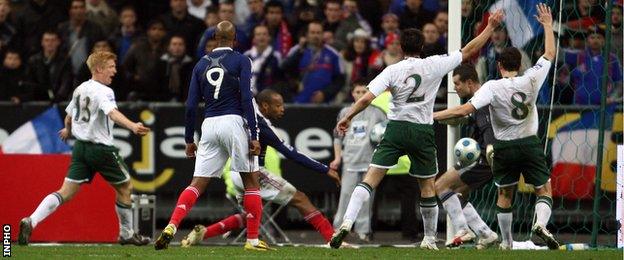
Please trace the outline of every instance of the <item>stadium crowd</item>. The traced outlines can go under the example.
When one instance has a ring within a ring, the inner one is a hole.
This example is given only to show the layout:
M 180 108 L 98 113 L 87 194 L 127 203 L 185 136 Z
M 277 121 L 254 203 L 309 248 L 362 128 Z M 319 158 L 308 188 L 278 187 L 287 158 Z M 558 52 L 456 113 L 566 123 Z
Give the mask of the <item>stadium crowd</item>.
M 251 58 L 253 66 L 252 88 L 256 93 L 266 88 L 277 90 L 288 103 L 344 103 L 353 101 L 349 91 L 351 82 L 374 77 L 386 67 L 403 59 L 398 40 L 401 28 L 420 28 L 426 37 L 423 56 L 447 53 L 448 0 L 385 0 L 375 1 L 353 0 L 224 0 L 117 1 L 95 0 L 0 0 L 0 56 L 2 60 L 0 71 L 0 100 L 18 103 L 30 101 L 48 101 L 53 103 L 67 101 L 74 88 L 91 76 L 84 62 L 90 53 L 99 50 L 110 50 L 117 54 L 120 66 L 111 86 L 114 90 L 118 101 L 142 101 L 185 102 L 191 72 L 196 61 L 216 45 L 212 37 L 216 23 L 226 20 L 236 23 L 237 50 Z M 622 102 L 622 0 L 616 0 L 611 17 L 605 17 L 605 1 L 595 0 L 564 1 L 559 64 L 555 102 L 561 104 L 599 104 L 603 57 L 601 52 L 605 43 L 606 19 L 611 19 L 611 49 L 614 54 L 609 55 L 609 102 Z M 501 50 L 511 44 L 507 30 L 502 26 L 493 35 L 478 57 L 473 58 L 482 81 L 499 77 L 495 62 Z M 482 30 L 488 7 L 479 1 L 462 0 L 462 46 Z M 533 64 L 542 53 L 541 44 L 529 44 L 523 49 L 523 69 Z M 446 90 L 444 81 L 437 96 L 439 102 L 445 102 Z

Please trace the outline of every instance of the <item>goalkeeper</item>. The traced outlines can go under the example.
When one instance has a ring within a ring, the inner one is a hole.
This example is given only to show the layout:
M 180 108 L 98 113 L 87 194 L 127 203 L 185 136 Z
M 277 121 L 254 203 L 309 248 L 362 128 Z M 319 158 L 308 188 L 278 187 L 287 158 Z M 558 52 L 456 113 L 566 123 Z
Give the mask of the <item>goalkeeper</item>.
M 455 235 L 448 247 L 455 247 L 474 239 L 474 233 L 470 232 L 469 228 L 476 232 L 479 238 L 476 249 L 484 249 L 497 242 L 498 236 L 480 217 L 471 203 L 461 200 L 460 197 L 466 198 L 470 191 L 482 187 L 493 179 L 492 174 L 486 155 L 486 147 L 490 146 L 495 141 L 490 120 L 489 105 L 474 112 L 471 116 L 443 121 L 440 122 L 451 125 L 468 124 L 472 126 L 472 134 L 469 136 L 477 141 L 482 150 L 481 155 L 473 164 L 463 165 L 459 162 L 438 178 L 435 184 L 436 194 L 450 217 Z M 480 87 L 477 73 L 473 65 L 464 63 L 453 71 L 453 80 L 458 97 L 469 100 Z

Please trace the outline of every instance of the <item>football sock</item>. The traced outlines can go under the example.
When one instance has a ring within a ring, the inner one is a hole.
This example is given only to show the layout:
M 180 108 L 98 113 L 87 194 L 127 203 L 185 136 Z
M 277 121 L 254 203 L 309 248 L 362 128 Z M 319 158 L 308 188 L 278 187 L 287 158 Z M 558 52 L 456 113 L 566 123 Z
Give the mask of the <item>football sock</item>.
M 535 207 L 536 217 L 536 223 L 545 228 L 550 218 L 552 209 L 552 198 L 547 196 L 539 196 L 537 199 Z
M 372 190 L 371 186 L 367 183 L 361 182 L 355 187 L 344 215 L 343 222 L 348 219 L 352 224 L 356 219 L 358 214 L 362 206 L 365 202 L 369 200 L 370 196 L 371 196 Z
M 132 216 L 132 205 L 126 205 L 116 200 L 116 211 L 119 221 L 120 231 L 119 236 L 125 239 L 129 238 L 134 234 L 132 222 L 133 221 Z
M 329 221 L 327 219 L 320 211 L 317 210 L 304 216 L 304 219 L 310 224 L 322 235 L 326 242 L 330 242 L 333 232 L 333 228 Z
M 207 227 L 206 233 L 204 235 L 204 239 L 212 237 L 223 234 L 229 231 L 244 227 L 245 223 L 243 220 L 243 215 L 239 214 L 235 214 L 224 219 Z
M 32 227 L 34 228 L 44 219 L 56 210 L 59 205 L 62 204 L 63 200 L 60 194 L 56 192 L 53 192 L 45 197 L 41 202 L 34 212 L 30 216 Z
M 262 215 L 262 202 L 259 189 L 257 188 L 249 188 L 245 190 L 243 198 L 243 206 L 246 213 L 247 231 L 247 241 L 255 246 L 259 244 L 258 239 L 260 223 Z
M 498 211 L 497 216 L 499 226 L 502 237 L 502 244 L 507 245 L 511 248 L 513 240 L 512 235 L 512 223 L 513 217 L 512 212 L 512 208 L 501 208 L 497 206 Z
M 420 209 L 423 221 L 424 231 L 424 235 L 428 237 L 435 237 L 437 232 L 438 213 L 439 211 L 436 198 L 434 197 L 425 198 L 421 198 L 420 203 Z
M 467 203 L 464 207 L 463 209 L 463 213 L 466 219 L 468 226 L 474 231 L 481 237 L 489 235 L 492 231 L 489 227 L 481 218 L 471 203 Z
M 440 200 L 444 208 L 447 212 L 454 227 L 456 231 L 467 230 L 468 228 L 465 217 L 462 211 L 461 204 L 460 200 L 455 192 L 450 191 L 440 196 Z
M 177 202 L 176 206 L 169 222 L 169 224 L 173 224 L 177 228 L 182 220 L 188 213 L 194 205 L 196 201 L 199 196 L 199 192 L 196 188 L 192 186 L 188 186 L 180 195 Z

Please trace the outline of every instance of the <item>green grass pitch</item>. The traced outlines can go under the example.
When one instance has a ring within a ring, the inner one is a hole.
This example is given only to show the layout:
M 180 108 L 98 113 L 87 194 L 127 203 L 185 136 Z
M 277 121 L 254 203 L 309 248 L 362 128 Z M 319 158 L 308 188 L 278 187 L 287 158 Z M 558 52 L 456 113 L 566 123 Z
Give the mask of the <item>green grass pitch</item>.
M 152 246 L 142 247 L 127 246 L 91 245 L 84 246 L 76 245 L 62 245 L 58 246 L 30 246 L 26 247 L 12 246 L 12 257 L 20 259 L 48 259 L 52 258 L 72 260 L 79 259 L 131 258 L 150 259 L 248 259 L 252 258 L 271 259 L 389 259 L 393 260 L 404 259 L 458 259 L 462 260 L 471 259 L 563 259 L 624 259 L 622 250 L 612 249 L 577 251 L 521 251 L 479 250 L 463 249 L 453 250 L 427 251 L 414 248 L 397 248 L 391 247 L 348 249 L 337 250 L 326 248 L 302 247 L 277 247 L 278 251 L 264 252 L 252 252 L 244 251 L 242 247 L 226 246 L 204 246 L 189 248 L 182 248 L 173 246 L 166 250 L 155 251 Z

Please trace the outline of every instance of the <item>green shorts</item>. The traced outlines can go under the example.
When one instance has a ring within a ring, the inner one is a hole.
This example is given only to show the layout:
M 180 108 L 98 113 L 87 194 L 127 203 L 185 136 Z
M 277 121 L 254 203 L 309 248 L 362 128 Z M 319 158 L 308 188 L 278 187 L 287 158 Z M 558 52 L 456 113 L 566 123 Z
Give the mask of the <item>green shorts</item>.
M 520 174 L 522 174 L 526 183 L 538 188 L 546 184 L 550 177 L 550 173 L 540 140 L 535 136 L 531 136 L 515 140 L 507 141 L 496 141 L 493 146 L 494 152 L 492 171 L 494 178 L 495 184 L 500 187 L 515 185 L 519 182 Z
M 130 180 L 130 176 L 126 165 L 118 152 L 120 150 L 114 146 L 110 146 L 82 141 L 77 140 L 74 145 L 72 151 L 72 159 L 66 179 L 64 180 L 77 183 L 87 183 L 91 182 L 97 171 L 107 181 L 112 184 L 118 184 L 126 182 Z
M 399 157 L 407 155 L 411 162 L 409 171 L 410 175 L 420 178 L 429 178 L 434 177 L 438 174 L 437 153 L 437 148 L 435 143 L 433 125 L 418 124 L 405 121 L 397 121 L 391 120 L 388 124 L 383 138 L 375 150 L 372 159 L 371 166 L 385 169 L 389 169 L 396 165 Z

